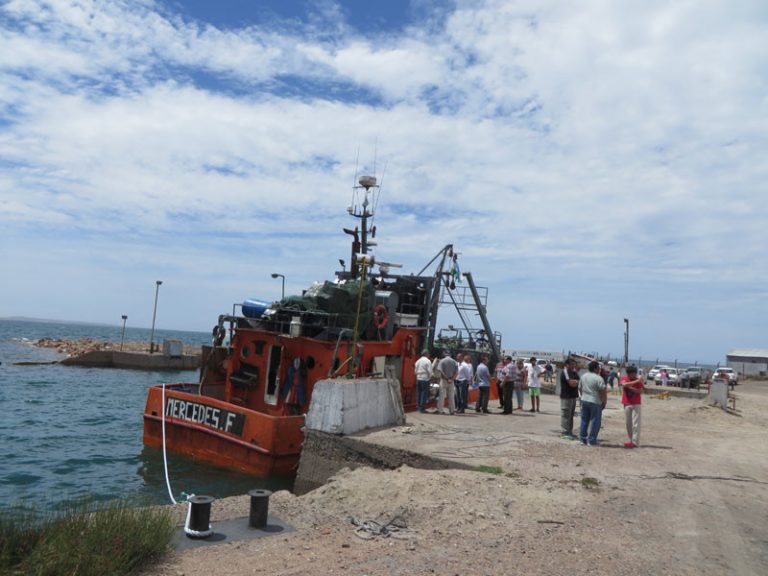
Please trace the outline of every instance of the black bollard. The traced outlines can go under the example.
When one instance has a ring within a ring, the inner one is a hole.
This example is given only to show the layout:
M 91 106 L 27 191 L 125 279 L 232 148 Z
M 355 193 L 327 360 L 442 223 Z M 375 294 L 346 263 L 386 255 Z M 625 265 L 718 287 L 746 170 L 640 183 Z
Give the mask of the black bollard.
M 215 498 L 208 496 L 200 495 L 190 497 L 188 500 L 190 507 L 185 533 L 191 538 L 207 538 L 214 532 L 211 530 L 210 521 L 211 505 Z
M 251 498 L 249 520 L 249 526 L 255 528 L 264 528 L 267 524 L 269 498 L 272 494 L 271 491 L 259 489 L 255 489 L 248 492 Z

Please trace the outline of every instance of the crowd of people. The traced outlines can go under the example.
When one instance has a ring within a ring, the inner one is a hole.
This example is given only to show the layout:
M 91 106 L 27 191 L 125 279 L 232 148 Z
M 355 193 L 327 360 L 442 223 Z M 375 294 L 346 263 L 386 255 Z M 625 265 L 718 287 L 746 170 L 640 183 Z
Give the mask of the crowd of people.
M 613 389 L 616 379 L 622 391 L 621 403 L 624 409 L 627 434 L 626 448 L 637 448 L 640 442 L 641 402 L 644 385 L 636 367 L 628 366 L 624 377 L 613 367 L 606 372 L 598 361 L 590 361 L 584 374 L 580 374 L 576 360 L 569 356 L 560 374 L 559 383 L 561 407 L 561 438 L 579 441 L 582 445 L 597 446 L 603 411 L 607 402 L 608 388 Z M 482 355 L 475 369 L 470 356 L 458 353 L 455 358 L 446 350 L 442 357 L 432 359 L 428 350 L 424 350 L 414 366 L 417 383 L 417 410 L 424 413 L 431 398 L 432 383 L 437 381 L 437 389 L 435 414 L 464 414 L 468 407 L 469 388 L 476 388 L 478 393 L 474 408 L 477 413 L 490 414 L 489 405 L 491 378 L 488 355 Z M 530 404 L 529 413 L 540 413 L 541 381 L 555 371 L 541 366 L 533 356 L 527 362 L 507 356 L 494 367 L 499 406 L 503 414 L 512 414 L 515 410 L 524 411 L 526 391 Z M 577 406 L 580 405 L 581 417 L 578 434 L 573 433 Z

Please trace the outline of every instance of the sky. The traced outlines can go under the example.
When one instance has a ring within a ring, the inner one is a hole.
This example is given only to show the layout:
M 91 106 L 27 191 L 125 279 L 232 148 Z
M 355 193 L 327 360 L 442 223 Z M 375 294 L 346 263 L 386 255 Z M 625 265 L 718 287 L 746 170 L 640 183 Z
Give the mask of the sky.
M 157 328 L 208 331 L 219 316 L 247 298 L 279 299 L 283 273 L 287 295 L 330 277 L 350 251 L 342 228 L 356 224 L 347 214 L 356 174 L 375 173 L 383 185 L 376 215 L 377 257 L 417 273 L 446 243 L 455 245 L 462 269 L 488 290 L 487 314 L 504 347 L 623 355 L 625 318 L 630 326 L 630 357 L 718 363 L 733 348 L 768 348 L 768 220 L 764 202 L 768 201 L 768 3 L 763 1 L 549 0 L 344 0 L 0 0 L 0 317 L 23 316 L 121 324 L 150 327 L 158 279 Z

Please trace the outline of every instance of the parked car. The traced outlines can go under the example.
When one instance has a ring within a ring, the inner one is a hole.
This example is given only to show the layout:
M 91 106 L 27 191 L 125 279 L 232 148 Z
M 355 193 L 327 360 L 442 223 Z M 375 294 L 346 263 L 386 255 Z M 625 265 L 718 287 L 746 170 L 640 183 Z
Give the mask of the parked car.
M 679 386 L 680 382 L 680 372 L 678 369 L 671 367 L 666 367 L 662 367 L 667 371 L 668 377 L 668 385 L 673 386 Z M 655 376 L 655 382 L 660 385 L 662 381 L 661 376 L 660 370 Z
M 705 378 L 705 374 L 701 367 L 692 366 L 685 369 L 680 375 L 680 386 L 683 388 L 694 388 L 699 389 Z
M 712 376 L 713 379 L 718 378 L 727 379 L 730 385 L 734 386 L 738 384 L 738 374 L 732 368 L 726 367 L 722 367 L 715 370 Z
M 654 381 L 659 372 L 662 368 L 667 368 L 667 369 L 671 368 L 670 366 L 662 365 L 655 365 L 649 370 L 648 375 L 647 377 L 648 381 Z

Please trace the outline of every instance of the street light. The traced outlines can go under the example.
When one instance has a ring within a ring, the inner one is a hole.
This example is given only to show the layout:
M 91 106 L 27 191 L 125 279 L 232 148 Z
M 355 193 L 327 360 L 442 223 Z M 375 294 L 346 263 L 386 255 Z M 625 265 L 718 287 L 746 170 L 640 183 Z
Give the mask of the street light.
M 153 341 L 154 335 L 157 306 L 159 288 L 163 281 L 157 280 L 156 283 L 156 292 L 155 296 L 153 316 L 151 332 L 150 341 L 150 353 L 154 353 L 154 345 Z
M 128 317 L 127 315 L 122 315 L 121 317 L 123 321 L 120 350 L 122 353 L 123 349 L 124 337 L 125 331 L 126 321 Z
M 282 274 L 276 273 L 272 273 L 271 276 L 274 280 L 275 279 L 279 277 L 281 278 L 282 286 L 282 290 L 281 295 L 282 293 L 281 299 L 285 299 L 285 276 Z
M 624 318 L 625 327 L 624 340 L 625 349 L 624 354 L 624 362 L 625 366 L 628 365 L 628 360 L 629 338 L 629 320 L 626 318 Z

